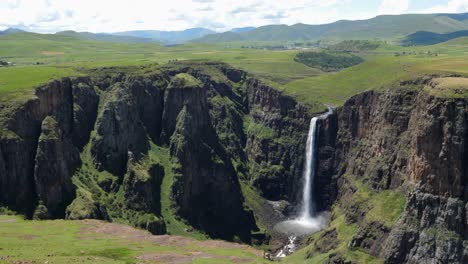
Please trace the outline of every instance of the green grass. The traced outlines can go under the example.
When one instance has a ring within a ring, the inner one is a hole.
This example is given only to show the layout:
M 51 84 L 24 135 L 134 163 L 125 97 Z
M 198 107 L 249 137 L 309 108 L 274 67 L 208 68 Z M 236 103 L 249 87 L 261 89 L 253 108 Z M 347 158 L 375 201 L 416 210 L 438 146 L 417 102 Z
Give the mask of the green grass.
M 446 77 L 444 78 L 437 78 L 432 81 L 432 85 L 427 85 L 424 89 L 430 94 L 437 97 L 448 98 L 464 98 L 468 97 L 468 78 L 452 77 Z
M 177 81 L 178 83 L 177 87 L 199 87 L 202 85 L 200 81 L 191 75 L 186 73 L 180 73 L 175 76 L 174 81 Z
M 356 94 L 367 90 L 376 89 L 380 90 L 401 79 L 407 78 L 411 75 L 402 69 L 409 66 L 406 61 L 390 56 L 383 56 L 371 59 L 359 65 L 343 70 L 338 73 L 309 78 L 289 83 L 286 87 L 286 93 L 296 97 L 307 103 L 312 103 L 315 101 L 336 105 L 341 105 L 348 98 Z
M 404 194 L 398 190 L 386 190 L 378 192 L 374 191 L 366 184 L 361 180 L 352 179 L 354 178 L 348 175 L 347 178 L 357 191 L 352 196 L 350 201 L 346 202 L 358 205 L 362 208 L 365 208 L 366 214 L 365 218 L 368 223 L 373 221 L 381 223 L 389 227 L 393 226 L 402 214 L 406 204 L 406 199 Z
M 192 252 L 199 252 L 210 256 L 206 258 L 202 257 L 195 258 L 192 263 L 234 263 L 231 259 L 235 257 L 248 259 L 248 263 L 264 263 L 266 262 L 251 252 L 240 248 L 207 247 L 195 241 L 181 244 L 161 244 L 143 240 L 139 241 L 130 239 L 125 236 L 97 233 L 83 232 L 84 229 L 90 227 L 85 222 L 65 220 L 41 221 L 28 221 L 16 216 L 0 215 L 0 256 L 8 263 L 18 261 L 34 261 L 38 263 L 81 263 L 141 263 L 135 257 L 148 253 L 186 255 Z
M 6 100 L 19 99 L 25 95 L 23 94 L 32 95 L 32 87 L 47 83 L 50 79 L 57 79 L 68 76 L 78 75 L 79 73 L 69 67 L 34 66 L 26 66 L 22 67 L 16 67 L 0 68 L 0 102 Z
M 380 222 L 390 227 L 394 225 L 404 210 L 406 202 L 406 198 L 402 193 L 390 190 L 386 190 L 374 195 L 370 199 L 370 206 L 371 210 L 368 211 L 366 215 L 366 221 L 371 222 Z

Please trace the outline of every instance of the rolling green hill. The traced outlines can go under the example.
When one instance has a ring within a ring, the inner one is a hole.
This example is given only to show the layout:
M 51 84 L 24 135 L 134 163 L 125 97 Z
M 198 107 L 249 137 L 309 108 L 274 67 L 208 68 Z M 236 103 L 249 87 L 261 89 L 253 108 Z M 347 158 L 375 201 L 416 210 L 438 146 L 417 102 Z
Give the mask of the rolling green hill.
M 231 32 L 211 35 L 206 36 L 195 41 L 195 42 L 208 43 L 241 41 L 282 41 L 305 40 L 332 39 L 332 40 L 355 39 L 376 39 L 374 38 L 393 40 L 397 39 L 418 31 L 428 31 L 438 33 L 445 33 L 463 30 L 468 30 L 468 19 L 466 14 L 458 14 L 458 16 L 445 14 L 408 14 L 406 15 L 385 15 L 366 20 L 349 21 L 345 20 L 338 21 L 330 24 L 318 25 L 312 25 L 298 24 L 290 26 L 284 25 L 276 25 L 264 26 L 248 32 L 238 33 Z
M 402 45 L 409 46 L 416 45 L 414 46 L 421 45 L 431 45 L 447 41 L 456 38 L 468 36 L 468 30 L 464 30 L 460 31 L 457 31 L 445 34 L 441 34 L 432 32 L 423 31 L 419 31 L 415 33 L 409 35 L 402 41 Z

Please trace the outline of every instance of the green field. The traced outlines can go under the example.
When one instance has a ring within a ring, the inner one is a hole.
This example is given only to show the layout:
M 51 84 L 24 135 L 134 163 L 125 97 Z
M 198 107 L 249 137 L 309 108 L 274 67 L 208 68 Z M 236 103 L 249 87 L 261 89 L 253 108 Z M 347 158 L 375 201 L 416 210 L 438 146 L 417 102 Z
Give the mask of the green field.
M 0 36 L 0 59 L 17 63 L 16 67 L 0 68 L 0 95 L 4 98 L 11 99 L 11 94 L 16 95 L 55 78 L 85 74 L 87 70 L 99 67 L 144 65 L 157 63 L 162 64 L 175 60 L 193 60 L 204 59 L 223 61 L 237 67 L 242 68 L 259 77 L 270 79 L 283 84 L 308 77 L 320 75 L 322 71 L 297 63 L 293 59 L 298 51 L 272 51 L 236 48 L 229 48 L 222 45 L 201 45 L 190 44 L 172 47 L 165 47 L 155 44 L 134 44 L 103 42 L 78 39 L 70 36 L 45 35 L 29 33 L 20 33 Z
M 218 241 L 198 241 L 184 237 L 153 236 L 145 231 L 139 230 L 123 225 L 111 224 L 95 220 L 73 221 L 64 220 L 44 221 L 28 221 L 16 216 L 0 215 L 0 263 L 135 263 L 165 263 L 178 260 L 184 263 L 197 263 L 201 264 L 216 263 L 267 263 L 261 257 L 261 252 L 248 246 Z
M 0 37 L 0 59 L 14 62 L 17 66 L 0 68 L 0 101 L 29 98 L 33 87 L 43 84 L 50 80 L 66 76 L 85 75 L 91 69 L 101 67 L 146 65 L 156 63 L 162 65 L 173 60 L 213 60 L 222 61 L 243 69 L 258 77 L 278 83 L 276 86 L 305 103 L 324 103 L 339 106 L 348 98 L 360 92 L 372 89 L 383 89 L 401 80 L 432 73 L 456 73 L 464 75 L 468 74 L 468 38 L 461 38 L 432 46 L 416 47 L 404 47 L 382 43 L 376 50 L 364 50 L 358 54 L 365 58 L 365 62 L 337 73 L 327 73 L 294 61 L 294 57 L 300 50 L 283 50 L 279 51 L 241 48 L 237 45 L 217 44 L 189 44 L 170 47 L 166 47 L 155 44 L 140 44 L 118 43 L 77 39 L 71 36 L 55 35 L 45 35 L 29 33 L 8 34 Z

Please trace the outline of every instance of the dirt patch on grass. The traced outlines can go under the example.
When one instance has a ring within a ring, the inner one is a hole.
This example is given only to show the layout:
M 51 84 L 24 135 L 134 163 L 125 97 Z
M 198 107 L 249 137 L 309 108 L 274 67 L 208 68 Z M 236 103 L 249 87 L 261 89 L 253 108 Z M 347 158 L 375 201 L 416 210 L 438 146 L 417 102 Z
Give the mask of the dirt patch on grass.
M 228 260 L 234 263 L 250 263 L 254 260 L 249 258 L 233 257 L 227 257 L 219 256 L 208 254 L 201 252 L 190 252 L 186 254 L 168 253 L 147 253 L 137 257 L 138 260 L 146 262 L 155 263 L 180 264 L 191 263 L 197 259 L 220 259 Z
M 64 52 L 48 51 L 42 51 L 41 54 L 44 55 L 62 55 L 66 54 Z
M 20 239 L 25 240 L 32 240 L 38 237 L 37 235 L 23 235 L 19 237 Z
M 147 231 L 138 229 L 125 225 L 112 223 L 96 220 L 81 220 L 84 226 L 80 231 L 80 237 L 83 239 L 92 239 L 97 234 L 105 234 L 120 239 L 136 242 L 150 242 L 162 246 L 177 247 L 181 252 L 169 252 L 147 253 L 138 256 L 137 259 L 144 262 L 159 263 L 172 263 L 176 264 L 185 263 L 192 263 L 195 259 L 208 258 L 229 260 L 234 263 L 249 263 L 255 260 L 251 258 L 243 257 L 218 255 L 214 253 L 208 252 L 193 251 L 194 247 L 210 251 L 235 249 L 250 253 L 258 257 L 263 257 L 263 252 L 255 249 L 246 245 L 217 240 L 198 241 L 189 237 L 162 235 L 153 235 Z M 184 251 L 185 245 L 188 250 Z
M 190 263 L 197 258 L 211 258 L 211 256 L 205 254 L 201 255 L 193 254 L 189 253 L 186 255 L 174 253 L 146 253 L 136 258 L 139 260 L 147 262 L 156 263 L 180 264 L 186 263 Z
M 96 233 L 109 235 L 115 237 L 122 239 L 133 241 L 141 241 L 152 242 L 160 245 L 173 246 L 184 246 L 194 241 L 194 240 L 189 238 L 176 236 L 162 235 L 156 236 L 144 230 L 137 229 L 126 225 L 120 224 L 110 223 L 102 221 L 96 220 L 83 220 L 85 227 L 81 229 L 81 234 L 85 236 L 90 234 L 94 234 Z
M 15 219 L 2 219 L 4 220 L 0 220 L 0 223 L 8 223 L 17 222 L 17 220 Z

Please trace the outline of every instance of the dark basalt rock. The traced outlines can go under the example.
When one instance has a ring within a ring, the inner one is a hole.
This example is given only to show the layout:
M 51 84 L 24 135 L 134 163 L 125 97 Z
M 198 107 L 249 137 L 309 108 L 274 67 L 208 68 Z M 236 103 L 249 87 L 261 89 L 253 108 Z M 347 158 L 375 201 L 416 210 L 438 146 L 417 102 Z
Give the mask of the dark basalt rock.
M 8 206 L 12 209 L 25 214 L 29 217 L 32 217 L 34 209 L 37 204 L 37 198 L 34 180 L 34 172 L 35 160 L 39 137 L 41 133 L 41 126 L 42 122 L 46 116 L 52 116 L 56 119 L 61 130 L 68 136 L 73 126 L 70 118 L 73 112 L 71 94 L 70 79 L 64 78 L 62 82 L 58 81 L 52 81 L 48 85 L 37 88 L 34 98 L 15 108 L 4 114 L 2 121 L 2 132 L 4 133 L 0 138 L 0 148 L 3 155 L 3 169 L 0 170 L 0 203 Z
M 175 157 L 181 167 L 175 169 L 176 176 L 173 188 L 174 197 L 179 213 L 189 221 L 193 226 L 204 230 L 213 236 L 233 240 L 234 230 L 240 233 L 242 239 L 247 239 L 250 231 L 256 228 L 254 219 L 251 214 L 243 210 L 243 202 L 239 185 L 234 168 L 220 143 L 215 131 L 211 124 L 206 97 L 206 90 L 199 87 L 188 88 L 184 87 L 185 101 L 178 101 L 174 104 L 167 101 L 170 106 L 174 105 L 176 110 L 179 102 L 183 106 L 176 119 L 176 127 L 171 139 L 171 156 Z M 174 123 L 173 119 L 164 119 L 169 123 Z M 168 91 L 171 93 L 178 88 L 174 87 Z
M 80 164 L 79 152 L 65 135 L 54 118 L 49 116 L 42 123 L 42 132 L 39 141 L 35 161 L 34 178 L 36 190 L 39 198 L 47 209 L 50 218 L 64 218 L 66 206 L 71 203 L 75 197 L 75 188 L 71 180 L 74 171 Z
M 110 93 L 114 96 L 103 106 L 102 112 L 97 120 L 96 127 L 96 135 L 91 142 L 91 153 L 96 160 L 97 166 L 100 170 L 106 170 L 116 175 L 121 176 L 126 172 L 126 165 L 128 161 L 128 151 L 132 152 L 136 160 L 140 159 L 142 155 L 146 153 L 149 147 L 144 127 L 140 119 L 139 114 L 138 107 L 126 84 L 117 83 L 112 86 Z
M 90 138 L 90 134 L 94 127 L 95 122 L 97 117 L 99 98 L 96 92 L 91 85 L 92 85 L 91 80 L 84 78 L 75 80 L 72 86 L 73 98 L 73 107 L 74 111 L 73 116 L 73 142 L 81 151 L 88 142 Z
M 327 230 L 322 234 L 321 234 L 319 240 L 314 243 L 314 247 L 318 252 L 325 253 L 336 248 L 338 244 L 337 230 L 334 227 L 333 229 Z
M 164 174 L 164 168 L 157 164 L 153 165 L 148 172 L 140 172 L 131 164 L 127 173 L 124 179 L 123 185 L 124 189 L 124 194 L 126 207 L 134 210 L 148 212 L 152 212 L 156 214 L 161 214 L 160 193 L 160 189 Z
M 361 226 L 357 233 L 352 239 L 349 246 L 353 248 L 358 247 L 363 249 L 370 254 L 377 257 L 382 250 L 383 244 L 387 238 L 390 231 L 389 228 L 377 222 L 370 222 L 372 223 L 367 223 Z

